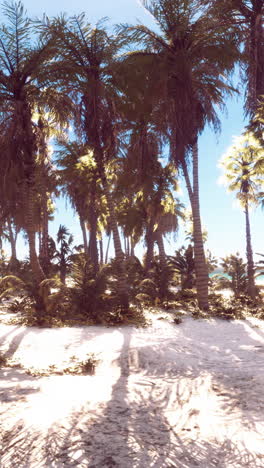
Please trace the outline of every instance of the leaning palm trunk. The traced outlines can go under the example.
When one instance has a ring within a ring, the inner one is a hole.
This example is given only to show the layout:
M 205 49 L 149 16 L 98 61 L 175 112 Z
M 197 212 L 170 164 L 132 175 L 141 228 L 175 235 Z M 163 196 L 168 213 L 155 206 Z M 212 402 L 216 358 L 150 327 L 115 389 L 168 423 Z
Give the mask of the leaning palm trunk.
M 248 285 L 248 292 L 249 296 L 253 299 L 255 298 L 256 290 L 254 276 L 254 268 L 253 255 L 251 241 L 250 223 L 249 218 L 248 204 L 247 201 L 245 207 L 246 229 L 246 245 L 247 263 Z
M 109 263 L 108 262 L 108 258 L 110 245 L 111 237 L 111 233 L 110 231 L 108 238 L 106 250 L 105 257 L 105 264 Z
M 203 310 L 208 310 L 208 268 L 206 262 L 202 234 L 201 220 L 200 215 L 199 192 L 198 167 L 198 146 L 197 141 L 193 145 L 192 151 L 193 161 L 193 187 L 191 201 L 193 224 L 194 252 L 194 256 L 196 279 L 197 296 L 199 308 Z

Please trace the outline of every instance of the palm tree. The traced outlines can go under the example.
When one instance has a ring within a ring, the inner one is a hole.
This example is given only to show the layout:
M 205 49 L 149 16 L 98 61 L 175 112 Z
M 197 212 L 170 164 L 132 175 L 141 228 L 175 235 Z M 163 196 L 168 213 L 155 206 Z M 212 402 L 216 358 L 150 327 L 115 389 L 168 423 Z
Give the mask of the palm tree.
M 222 289 L 228 288 L 232 290 L 236 298 L 243 294 L 247 291 L 248 285 L 247 271 L 247 267 L 243 260 L 239 255 L 239 252 L 234 255 L 230 255 L 225 257 L 221 259 L 221 267 L 223 268 L 223 272 L 229 276 L 227 277 L 220 274 L 215 275 L 216 278 L 218 278 L 219 286 Z
M 240 40 L 244 47 L 244 57 L 245 73 L 244 77 L 246 84 L 246 93 L 245 108 L 250 117 L 253 118 L 257 111 L 258 107 L 264 96 L 264 34 L 263 23 L 264 5 L 263 0 L 210 0 L 216 20 L 222 23 L 228 24 L 233 28 L 234 34 L 238 34 Z
M 70 200 L 73 207 L 78 214 L 83 237 L 84 251 L 87 257 L 89 255 L 95 270 L 98 271 L 98 252 L 96 239 L 98 227 L 98 211 L 97 207 L 98 201 L 98 185 L 95 193 L 94 188 L 94 182 L 96 175 L 96 167 L 92 152 L 86 145 L 73 141 L 61 143 L 56 160 L 60 169 L 58 171 L 63 190 L 65 194 Z M 90 242 L 88 248 L 87 230 L 86 225 L 89 221 L 90 231 Z
M 24 226 L 28 237 L 30 261 L 36 282 L 39 284 L 45 277 L 37 256 L 35 241 L 36 228 L 34 220 L 34 200 L 36 196 L 35 172 L 36 168 L 37 140 L 37 128 L 33 121 L 33 115 L 37 103 L 40 108 L 54 108 L 58 104 L 60 93 L 49 86 L 54 48 L 51 40 L 38 40 L 33 44 L 33 33 L 32 24 L 27 17 L 21 2 L 4 4 L 4 14 L 7 22 L 0 27 L 0 129 L 4 143 L 1 153 L 3 161 L 2 167 L 5 174 L 5 180 L 19 186 L 24 209 Z M 66 107 L 67 98 L 63 97 L 64 106 L 60 106 L 64 114 Z
M 175 252 L 175 255 L 169 257 L 169 262 L 174 271 L 180 275 L 181 281 L 181 290 L 188 289 L 192 289 L 195 283 L 195 268 L 193 247 L 190 243 L 187 248 L 183 246 Z
M 118 49 L 118 42 L 108 35 L 102 24 L 98 24 L 95 28 L 86 23 L 85 15 L 83 14 L 67 20 L 63 17 L 54 20 L 43 26 L 45 33 L 56 40 L 59 51 L 58 65 L 61 71 L 60 85 L 66 94 L 70 94 L 76 101 L 76 115 L 75 122 L 76 130 L 93 151 L 96 164 L 97 176 L 101 181 L 106 199 L 110 216 L 110 221 L 119 273 L 119 294 L 122 311 L 128 310 L 128 292 L 125 269 L 123 261 L 124 256 L 119 235 L 113 197 L 106 173 L 106 165 L 108 161 L 116 157 L 118 152 L 117 139 L 117 117 L 115 103 L 118 96 L 111 81 L 112 69 L 114 62 L 114 56 Z
M 255 170 L 256 162 L 259 158 L 263 157 L 263 149 L 258 143 L 252 134 L 246 134 L 241 137 L 236 138 L 235 143 L 227 151 L 220 163 L 225 171 L 225 181 L 229 190 L 237 192 L 236 196 L 244 210 L 245 215 L 246 233 L 247 275 L 248 273 L 248 293 L 253 300 L 255 297 L 256 291 L 254 277 L 254 265 L 251 239 L 251 235 L 249 211 L 250 206 L 258 203 L 257 195 L 263 182 L 263 178 L 259 177 Z
M 60 279 L 63 284 L 65 284 L 66 279 L 67 267 L 69 263 L 69 258 L 68 258 L 72 253 L 71 247 L 73 242 L 73 236 L 70 234 L 68 229 L 64 225 L 60 225 L 57 234 L 57 243 L 59 244 L 59 248 L 56 256 L 58 259 L 60 275 Z
M 167 125 L 167 135 L 170 141 L 171 157 L 177 167 L 181 166 L 186 181 L 193 214 L 195 266 L 196 270 L 198 303 L 200 308 L 208 309 L 208 274 L 202 238 L 199 199 L 198 164 L 198 136 L 207 122 L 211 123 L 215 129 L 219 129 L 219 122 L 213 105 L 224 105 L 223 94 L 231 92 L 232 88 L 228 85 L 227 78 L 223 75 L 233 69 L 235 59 L 238 55 L 236 37 L 232 36 L 231 30 L 223 26 L 217 27 L 217 24 L 202 7 L 202 1 L 193 0 L 189 1 L 175 0 L 146 0 L 142 2 L 152 15 L 160 30 L 160 34 L 142 25 L 132 26 L 123 26 L 122 30 L 130 40 L 143 45 L 143 49 L 132 53 L 133 57 L 138 57 L 142 67 L 151 67 L 160 85 L 160 98 L 164 103 L 162 116 Z M 187 152 L 191 153 L 192 171 L 192 184 L 187 163 Z

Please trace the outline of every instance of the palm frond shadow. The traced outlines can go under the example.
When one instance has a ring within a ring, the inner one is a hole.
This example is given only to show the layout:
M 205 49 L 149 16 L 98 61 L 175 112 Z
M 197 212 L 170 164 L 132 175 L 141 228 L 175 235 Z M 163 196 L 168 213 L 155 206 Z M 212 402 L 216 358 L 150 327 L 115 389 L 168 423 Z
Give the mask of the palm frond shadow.
M 13 434 L 9 433 L 3 444 L 3 460 L 6 468 L 16 465 L 22 467 L 31 466 L 37 451 L 41 450 L 43 466 L 60 467 L 64 466 L 97 467 L 118 467 L 131 466 L 138 468 L 143 466 L 185 468 L 200 467 L 217 468 L 222 467 L 261 468 L 263 460 L 250 452 L 246 446 L 235 444 L 227 435 L 223 441 L 213 437 L 209 440 L 203 437 L 196 426 L 196 414 L 192 399 L 199 391 L 203 391 L 203 386 L 206 381 L 206 372 L 210 373 L 207 360 L 193 367 L 193 372 L 176 361 L 164 364 L 165 343 L 152 350 L 154 354 L 152 364 L 146 358 L 150 356 L 148 347 L 141 347 L 138 353 L 131 345 L 132 331 L 124 333 L 123 347 L 119 359 L 120 374 L 113 386 L 110 401 L 105 405 L 98 405 L 94 410 L 89 407 L 89 402 L 71 413 L 69 420 L 50 426 L 44 438 L 35 431 L 28 431 L 25 427 L 13 429 Z M 230 416 L 230 411 L 238 405 L 242 422 L 253 429 L 260 419 L 260 415 L 251 416 L 244 404 L 251 395 L 243 395 L 243 385 L 240 393 L 232 387 L 232 383 L 223 372 L 210 374 L 212 386 L 222 399 L 222 413 Z M 169 416 L 176 406 L 181 410 L 179 419 L 173 422 Z M 239 323 L 241 337 L 245 333 L 248 344 L 256 345 L 256 341 L 249 336 Z M 177 344 L 177 339 L 165 345 L 172 350 Z M 243 365 L 236 370 L 238 379 L 243 375 Z M 135 391 L 129 392 L 128 383 L 131 378 Z M 139 370 L 144 371 L 143 376 L 136 377 Z M 191 353 L 192 343 L 186 339 Z M 232 352 L 239 351 L 239 345 Z M 244 386 L 248 384 L 244 378 Z M 260 392 L 260 388 L 256 388 L 256 392 Z M 32 443 L 37 447 L 32 449 Z

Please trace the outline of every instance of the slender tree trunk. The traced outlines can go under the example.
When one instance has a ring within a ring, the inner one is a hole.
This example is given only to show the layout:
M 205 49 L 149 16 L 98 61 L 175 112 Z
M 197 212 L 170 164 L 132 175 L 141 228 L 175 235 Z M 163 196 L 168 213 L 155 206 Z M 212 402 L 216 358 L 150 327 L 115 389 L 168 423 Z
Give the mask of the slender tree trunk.
M 25 215 L 26 221 L 26 230 L 28 238 L 30 263 L 35 279 L 38 284 L 46 278 L 44 273 L 41 267 L 36 251 L 36 234 L 34 222 L 34 195 L 33 182 L 27 184 L 27 192 L 25 186 L 25 191 L 24 195 L 26 216 Z
M 187 166 L 186 163 L 185 159 L 182 163 L 182 167 L 183 173 L 185 180 L 188 193 L 190 202 L 191 204 L 192 212 L 193 210 L 193 190 L 192 188 L 190 179 Z
M 81 227 L 83 239 L 84 248 L 85 256 L 88 256 L 88 244 L 87 233 L 86 228 L 85 221 L 82 215 L 79 214 L 80 227 Z
M 93 179 L 91 193 L 89 207 L 89 215 L 90 233 L 89 246 L 89 250 L 88 250 L 91 261 L 93 265 L 95 274 L 99 271 L 99 259 L 97 241 L 98 218 L 97 212 L 95 204 L 96 196 L 96 179 L 94 176 Z
M 108 262 L 109 249 L 110 245 L 111 237 L 111 231 L 108 237 L 108 240 L 107 245 L 105 257 L 105 264 L 109 263 Z
M 145 238 L 147 246 L 147 248 L 145 266 L 146 271 L 150 271 L 153 262 L 154 250 L 154 243 L 155 239 L 154 232 L 154 221 L 152 218 L 147 226 Z
M 132 238 L 131 236 L 130 241 L 131 251 L 130 249 L 131 256 L 135 256 L 134 247 L 135 249 L 135 246 Z
M 16 249 L 16 237 L 13 232 L 12 225 L 10 217 L 8 217 L 7 221 L 9 236 L 11 248 L 11 257 L 9 263 L 9 268 L 12 272 L 13 270 L 15 271 L 18 264 Z
M 110 147 L 114 145 L 115 138 L 114 131 L 112 127 L 114 120 L 114 115 L 113 120 L 108 122 L 112 126 L 107 135 L 102 136 L 101 127 L 101 121 L 100 117 L 105 118 L 102 114 L 100 103 L 101 101 L 101 94 L 100 90 L 101 86 L 100 78 L 98 69 L 93 69 L 93 88 L 89 95 L 83 96 L 83 101 L 86 107 L 85 121 L 87 132 L 87 142 L 93 146 L 94 152 L 94 156 L 97 167 L 98 174 L 101 179 L 108 206 L 110 221 L 110 225 L 113 235 L 115 254 L 118 267 L 118 283 L 119 289 L 118 293 L 121 309 L 121 313 L 126 313 L 129 309 L 129 303 L 127 277 L 125 269 L 124 259 L 115 211 L 114 204 L 105 172 L 105 155 L 107 151 L 103 148 L 110 145 L 109 144 L 110 139 L 111 141 Z M 110 115 L 114 111 L 110 101 L 109 103 Z M 92 99 L 91 101 L 90 95 L 92 95 Z
M 38 242 L 38 246 L 39 258 L 41 257 L 42 247 L 42 235 L 41 228 L 40 226 L 38 233 L 37 231 Z
M 100 265 L 103 265 L 104 261 L 103 243 L 103 241 L 102 236 L 99 240 L 100 254 Z
M 254 265 L 252 248 L 251 241 L 251 237 L 250 224 L 249 217 L 248 204 L 247 202 L 245 207 L 246 229 L 246 244 L 247 264 L 248 286 L 248 292 L 249 296 L 253 299 L 255 299 L 256 290 L 254 276 Z
M 120 238 L 114 206 L 111 193 L 110 192 L 107 181 L 105 176 L 103 176 L 103 185 L 107 201 L 108 208 L 110 217 L 110 224 L 113 235 L 113 239 L 115 252 L 115 256 L 118 264 L 118 275 L 119 295 L 122 313 L 126 313 L 129 308 L 128 287 L 124 261 L 124 254 L 122 250 Z
M 263 16 L 263 0 L 257 0 L 253 2 L 252 9 L 250 13 L 250 19 L 248 16 L 247 20 L 250 24 L 249 55 L 248 84 L 248 88 L 247 105 L 250 111 L 251 117 L 256 113 L 259 101 L 264 93 L 264 80 L 263 76 L 264 70 L 264 63 L 263 59 L 264 49 Z
M 42 192 L 42 231 L 41 248 L 40 252 L 41 258 L 41 264 L 45 273 L 48 273 L 50 266 L 49 251 L 48 246 L 49 238 L 48 223 L 49 225 L 48 204 L 48 198 L 47 191 L 45 187 L 43 187 Z
M 158 232 L 156 238 L 158 246 L 159 252 L 159 256 L 160 264 L 163 270 L 166 266 L 166 256 L 163 239 L 162 233 Z
M 11 260 L 13 260 L 17 261 L 16 246 L 16 242 L 12 227 L 12 225 L 10 217 L 9 216 L 7 222 L 8 225 L 8 229 L 10 242 L 11 248 Z
M 208 310 L 208 268 L 206 262 L 202 234 L 201 220 L 200 215 L 199 192 L 198 167 L 198 146 L 197 139 L 192 148 L 193 164 L 193 196 L 192 205 L 193 225 L 194 247 L 194 255 L 196 278 L 197 295 L 199 308 L 203 310 Z
M 124 233 L 124 230 L 123 232 L 124 246 L 124 252 L 126 256 L 127 254 L 127 242 L 126 241 L 127 239 Z
M 66 277 L 67 269 L 66 262 L 64 258 L 62 258 L 60 264 L 60 280 L 64 285 L 66 282 Z

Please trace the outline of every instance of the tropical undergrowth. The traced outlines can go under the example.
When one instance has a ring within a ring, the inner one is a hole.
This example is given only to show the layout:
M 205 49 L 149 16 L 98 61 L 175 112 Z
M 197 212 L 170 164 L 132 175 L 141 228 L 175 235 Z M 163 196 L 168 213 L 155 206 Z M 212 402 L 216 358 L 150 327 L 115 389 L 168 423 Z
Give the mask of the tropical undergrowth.
M 257 295 L 254 301 L 247 296 L 247 286 L 245 266 L 241 261 L 233 258 L 231 264 L 226 261 L 226 270 L 230 277 L 216 276 L 211 279 L 209 301 L 209 310 L 204 312 L 199 309 L 195 289 L 195 280 L 192 276 L 192 282 L 186 281 L 186 265 L 181 263 L 177 257 L 176 262 L 169 259 L 164 266 L 155 258 L 151 267 L 147 272 L 143 263 L 135 256 L 128 257 L 124 260 L 127 277 L 129 300 L 130 304 L 128 313 L 124 315 L 121 310 L 118 292 L 118 266 L 115 260 L 95 271 L 93 263 L 82 253 L 74 256 L 67 278 L 66 284 L 61 282 L 58 275 L 46 279 L 38 285 L 33 281 L 33 276 L 28 263 L 20 267 L 16 275 L 7 275 L 0 280 L 0 300 L 10 299 L 5 304 L 14 315 L 13 322 L 31 326 L 68 326 L 101 324 L 108 325 L 130 324 L 140 326 L 148 325 L 144 314 L 145 310 L 165 310 L 171 312 L 176 319 L 180 317 L 183 310 L 194 317 L 219 317 L 223 319 L 240 319 L 250 315 L 264 319 L 264 309 L 261 294 Z M 229 288 L 232 293 L 230 297 L 223 296 L 219 290 L 224 287 Z

